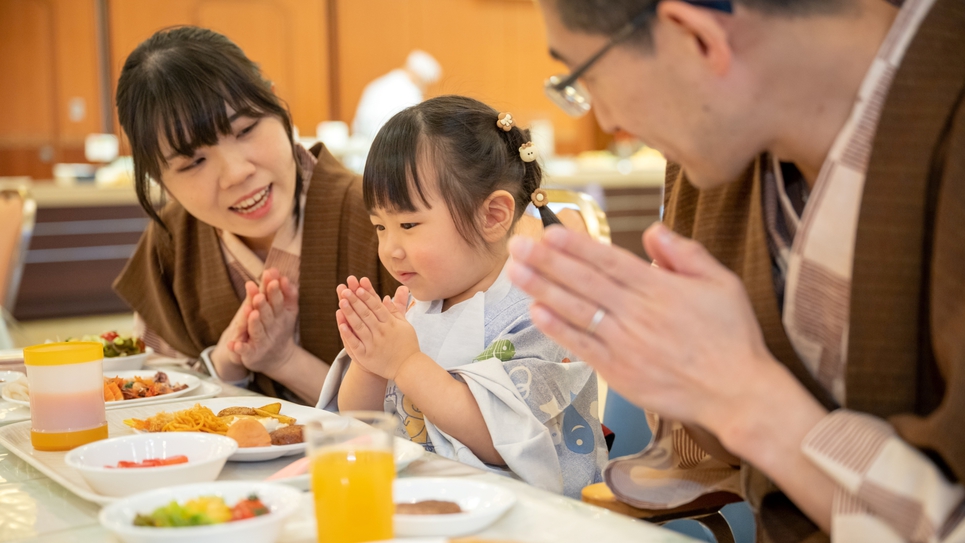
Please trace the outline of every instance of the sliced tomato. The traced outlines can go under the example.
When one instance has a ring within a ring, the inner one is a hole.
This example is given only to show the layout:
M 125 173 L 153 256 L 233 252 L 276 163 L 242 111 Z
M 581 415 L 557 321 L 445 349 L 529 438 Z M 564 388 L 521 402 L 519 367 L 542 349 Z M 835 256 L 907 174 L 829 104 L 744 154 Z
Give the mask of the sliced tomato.
M 123 461 L 119 461 L 117 465 L 118 468 L 139 468 L 163 466 L 179 464 L 188 462 L 188 458 L 184 455 L 178 455 L 163 459 L 146 459 L 141 462 Z
M 256 496 L 252 496 L 247 499 L 239 501 L 232 509 L 232 520 L 241 520 L 263 515 L 268 514 L 270 510 Z

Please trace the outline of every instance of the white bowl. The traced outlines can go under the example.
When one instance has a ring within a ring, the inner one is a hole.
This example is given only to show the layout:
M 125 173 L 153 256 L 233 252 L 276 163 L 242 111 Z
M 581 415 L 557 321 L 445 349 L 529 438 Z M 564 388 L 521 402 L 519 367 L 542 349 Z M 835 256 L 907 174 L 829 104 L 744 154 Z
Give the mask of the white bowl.
M 147 347 L 144 353 L 135 355 L 112 357 L 106 357 L 102 359 L 103 371 L 107 372 L 133 370 L 141 370 L 147 358 L 154 353 L 152 347 Z
M 236 543 L 240 541 L 255 543 L 270 543 L 276 540 L 281 530 L 284 520 L 298 509 L 301 499 L 301 491 L 287 486 L 264 483 L 237 481 L 219 481 L 162 488 L 126 498 L 103 508 L 99 515 L 100 524 L 127 543 L 159 543 L 193 541 L 202 541 L 206 543 Z M 221 496 L 230 507 L 252 494 L 256 494 L 270 510 L 269 514 L 244 520 L 212 525 L 191 527 L 164 528 L 133 526 L 133 520 L 137 514 L 149 514 L 157 508 L 175 501 L 182 504 L 190 499 L 205 496 Z
M 412 515 L 398 514 L 394 515 L 395 536 L 461 536 L 479 531 L 490 525 L 505 513 L 516 501 L 515 495 L 509 490 L 487 483 L 451 478 L 405 478 L 395 480 L 393 490 L 394 503 L 413 503 L 425 500 L 443 500 L 457 503 L 463 512 L 454 514 L 432 515 Z
M 228 437 L 211 434 L 171 432 L 166 433 L 131 435 L 97 441 L 70 451 L 65 456 L 65 463 L 79 472 L 94 491 L 105 496 L 117 497 L 130 495 L 148 489 L 193 482 L 214 481 L 219 475 L 227 460 L 238 448 L 237 442 Z M 187 463 L 145 468 L 107 468 L 123 460 L 140 462 L 149 458 L 167 458 L 183 454 L 189 458 Z

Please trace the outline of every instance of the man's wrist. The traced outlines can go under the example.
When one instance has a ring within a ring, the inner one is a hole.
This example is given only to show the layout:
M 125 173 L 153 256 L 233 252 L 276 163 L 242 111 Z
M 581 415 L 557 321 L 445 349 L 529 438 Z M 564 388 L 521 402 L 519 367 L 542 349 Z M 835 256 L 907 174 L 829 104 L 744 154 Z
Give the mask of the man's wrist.
M 744 392 L 744 398 L 724 414 L 719 424 L 718 437 L 727 450 L 747 460 L 767 473 L 770 469 L 783 463 L 788 456 L 800 452 L 804 437 L 828 412 L 823 408 L 783 365 L 775 360 L 771 364 L 767 364 Z

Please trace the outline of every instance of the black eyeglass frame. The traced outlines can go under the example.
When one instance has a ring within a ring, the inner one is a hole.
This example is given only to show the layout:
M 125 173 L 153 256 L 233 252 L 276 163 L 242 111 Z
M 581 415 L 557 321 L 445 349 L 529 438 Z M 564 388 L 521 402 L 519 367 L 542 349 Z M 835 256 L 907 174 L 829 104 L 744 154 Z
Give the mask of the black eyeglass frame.
M 565 78 L 550 87 L 559 92 L 563 92 L 566 88 L 571 86 L 595 63 L 614 46 L 627 39 L 642 27 L 656 10 L 657 1 L 637 15 L 612 36 L 608 42 L 596 53 L 573 71 Z M 687 3 L 727 13 L 733 13 L 733 6 L 730 0 L 681 0 Z

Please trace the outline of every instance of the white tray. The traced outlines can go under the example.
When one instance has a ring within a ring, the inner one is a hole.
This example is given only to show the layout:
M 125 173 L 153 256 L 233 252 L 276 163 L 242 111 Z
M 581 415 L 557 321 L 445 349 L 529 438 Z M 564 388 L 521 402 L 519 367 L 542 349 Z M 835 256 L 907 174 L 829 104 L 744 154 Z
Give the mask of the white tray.
M 174 397 L 159 396 L 154 398 L 138 400 L 140 406 L 155 405 L 183 401 L 207 399 L 215 397 L 222 391 L 222 387 L 214 382 L 200 380 L 200 386 L 180 396 Z M 10 423 L 30 420 L 30 412 L 29 407 L 0 399 L 0 426 Z M 107 412 L 116 411 L 113 405 Z
M 0 443 L 11 452 L 76 495 L 86 500 L 101 504 L 110 503 L 120 498 L 104 496 L 95 492 L 78 473 L 64 463 L 65 452 L 44 452 L 34 450 L 30 442 L 30 422 L 21 422 L 0 427 Z M 227 402 L 232 405 L 266 404 L 277 401 L 282 403 L 282 413 L 292 412 L 302 423 L 306 410 L 310 410 L 319 417 L 338 416 L 331 413 L 272 398 L 256 396 L 245 396 L 232 398 L 220 398 L 197 402 L 185 397 L 164 405 L 162 410 L 171 411 L 189 408 L 196 403 L 209 404 L 213 407 Z M 302 456 L 284 456 L 273 460 L 257 462 L 228 462 L 220 474 L 218 480 L 238 480 L 261 481 Z M 109 436 L 114 437 L 133 434 L 133 430 L 122 422 L 128 418 L 146 418 L 161 410 L 156 405 L 141 406 L 107 412 Z M 409 441 L 396 438 L 397 452 L 396 457 L 397 469 L 400 469 L 425 452 L 414 450 L 423 448 Z M 274 481 L 304 490 L 309 488 L 310 483 L 308 473 L 293 477 Z

